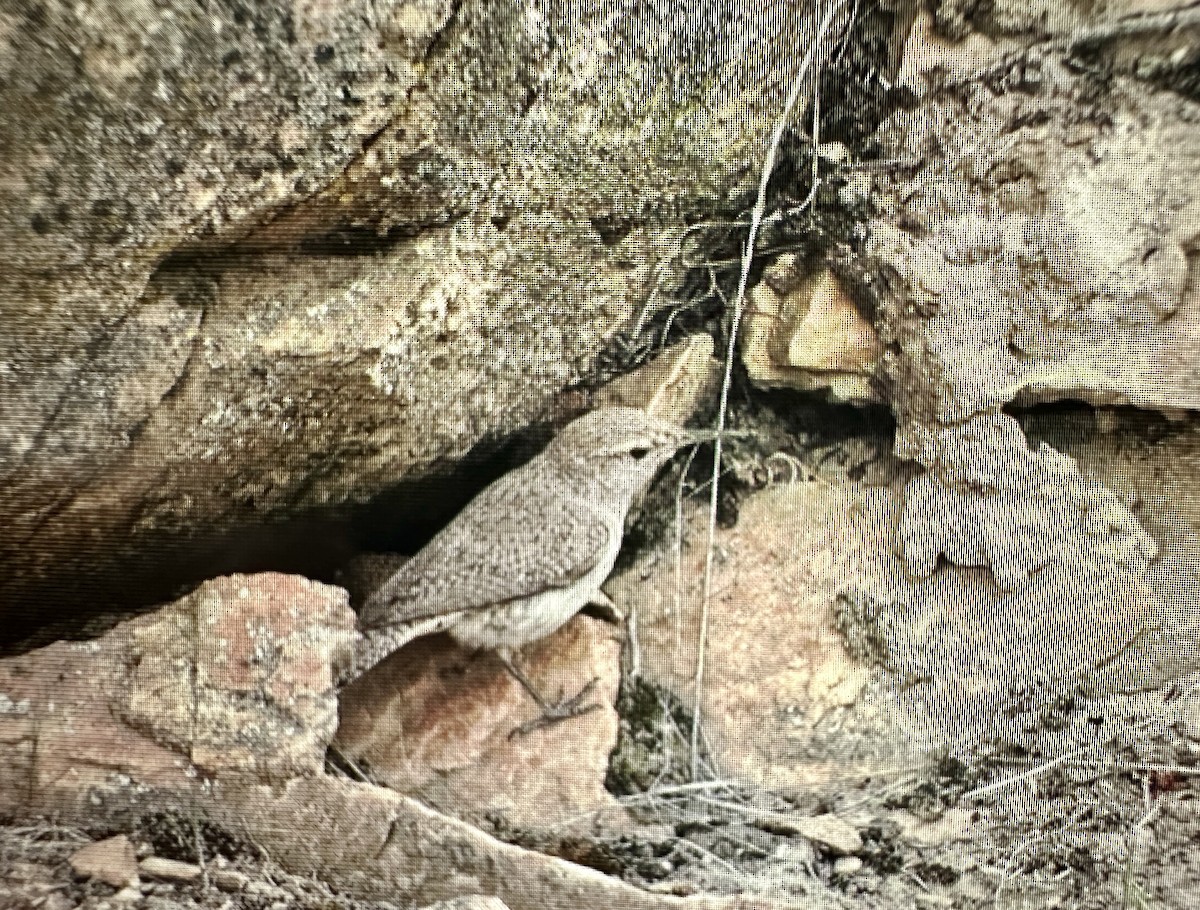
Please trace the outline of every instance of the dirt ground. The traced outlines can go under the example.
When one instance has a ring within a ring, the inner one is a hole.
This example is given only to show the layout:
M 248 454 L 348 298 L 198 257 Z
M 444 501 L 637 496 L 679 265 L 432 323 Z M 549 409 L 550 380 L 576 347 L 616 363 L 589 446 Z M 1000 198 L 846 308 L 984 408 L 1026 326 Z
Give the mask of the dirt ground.
M 608 837 L 537 838 L 519 831 L 497 830 L 502 838 L 559 855 L 663 894 L 760 894 L 781 905 L 848 908 L 1116 908 L 1188 910 L 1200 904 L 1200 817 L 1195 810 L 1200 741 L 1200 673 L 1151 692 L 1103 698 L 1066 697 L 1027 729 L 1025 744 L 977 744 L 894 774 L 850 782 L 830 796 L 756 792 L 722 781 L 674 783 L 669 768 L 652 791 L 622 794 L 643 827 Z M 51 822 L 0 825 L 0 907 L 298 908 L 375 908 L 395 905 L 335 893 L 321 883 L 286 873 L 256 846 L 199 819 L 147 812 L 133 830 L 65 826 Z M 139 853 L 199 864 L 204 871 L 195 882 L 143 879 L 126 891 L 73 875 L 68 859 L 81 845 L 114 833 L 127 833 Z M 831 813 L 850 822 L 862 840 L 853 854 L 797 834 L 787 820 L 800 815 Z M 658 735 L 626 725 L 625 739 Z

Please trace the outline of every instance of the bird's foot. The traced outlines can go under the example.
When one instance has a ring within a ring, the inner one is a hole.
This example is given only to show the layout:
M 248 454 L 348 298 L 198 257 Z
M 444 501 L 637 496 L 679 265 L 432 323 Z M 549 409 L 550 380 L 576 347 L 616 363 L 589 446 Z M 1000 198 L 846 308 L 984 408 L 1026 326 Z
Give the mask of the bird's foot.
M 539 696 L 535 697 L 542 712 L 540 716 L 516 727 L 509 733 L 509 739 L 551 726 L 563 720 L 584 715 L 602 707 L 598 702 L 584 703 L 600 679 L 596 677 L 591 680 L 576 694 L 569 698 L 560 698 L 557 702 L 549 703 Z

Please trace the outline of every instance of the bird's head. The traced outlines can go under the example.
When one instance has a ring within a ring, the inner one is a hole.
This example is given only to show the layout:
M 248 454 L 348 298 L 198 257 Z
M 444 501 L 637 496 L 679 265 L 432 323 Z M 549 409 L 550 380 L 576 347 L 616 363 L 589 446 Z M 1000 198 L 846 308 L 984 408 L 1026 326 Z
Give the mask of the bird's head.
M 586 472 L 603 486 L 631 498 L 643 490 L 658 471 L 680 447 L 715 437 L 712 432 L 688 430 L 639 409 L 630 407 L 604 407 L 581 416 L 564 428 L 547 447 L 547 454 L 571 464 L 573 468 Z

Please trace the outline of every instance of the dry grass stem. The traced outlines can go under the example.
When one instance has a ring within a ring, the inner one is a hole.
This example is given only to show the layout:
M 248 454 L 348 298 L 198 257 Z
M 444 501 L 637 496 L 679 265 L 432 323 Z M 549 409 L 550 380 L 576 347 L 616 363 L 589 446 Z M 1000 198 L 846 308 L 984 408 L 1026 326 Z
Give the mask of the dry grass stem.
M 706 558 L 703 576 L 700 627 L 697 645 L 697 663 L 693 682 L 694 708 L 691 736 L 692 750 L 692 777 L 697 778 L 700 732 L 702 714 L 705 661 L 718 505 L 718 487 L 721 474 L 722 440 L 726 422 L 738 333 L 743 312 L 758 234 L 765 212 L 769 180 L 774 168 L 783 136 L 810 72 L 837 15 L 846 8 L 846 0 L 837 0 L 828 5 L 794 79 L 780 115 L 775 124 L 761 170 L 758 190 L 743 254 L 737 293 L 734 300 L 717 416 L 713 473 L 711 485 Z M 813 79 L 815 97 L 819 80 Z

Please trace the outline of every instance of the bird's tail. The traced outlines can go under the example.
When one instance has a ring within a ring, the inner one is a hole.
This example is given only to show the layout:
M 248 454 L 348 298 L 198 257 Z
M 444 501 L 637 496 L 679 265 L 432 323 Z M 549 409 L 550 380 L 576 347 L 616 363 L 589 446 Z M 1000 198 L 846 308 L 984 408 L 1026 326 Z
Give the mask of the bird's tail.
M 339 670 L 337 684 L 339 688 L 353 682 L 409 642 L 419 637 L 443 631 L 459 619 L 460 613 L 454 612 L 448 614 L 370 628 L 363 631 L 355 645 L 351 661 Z

